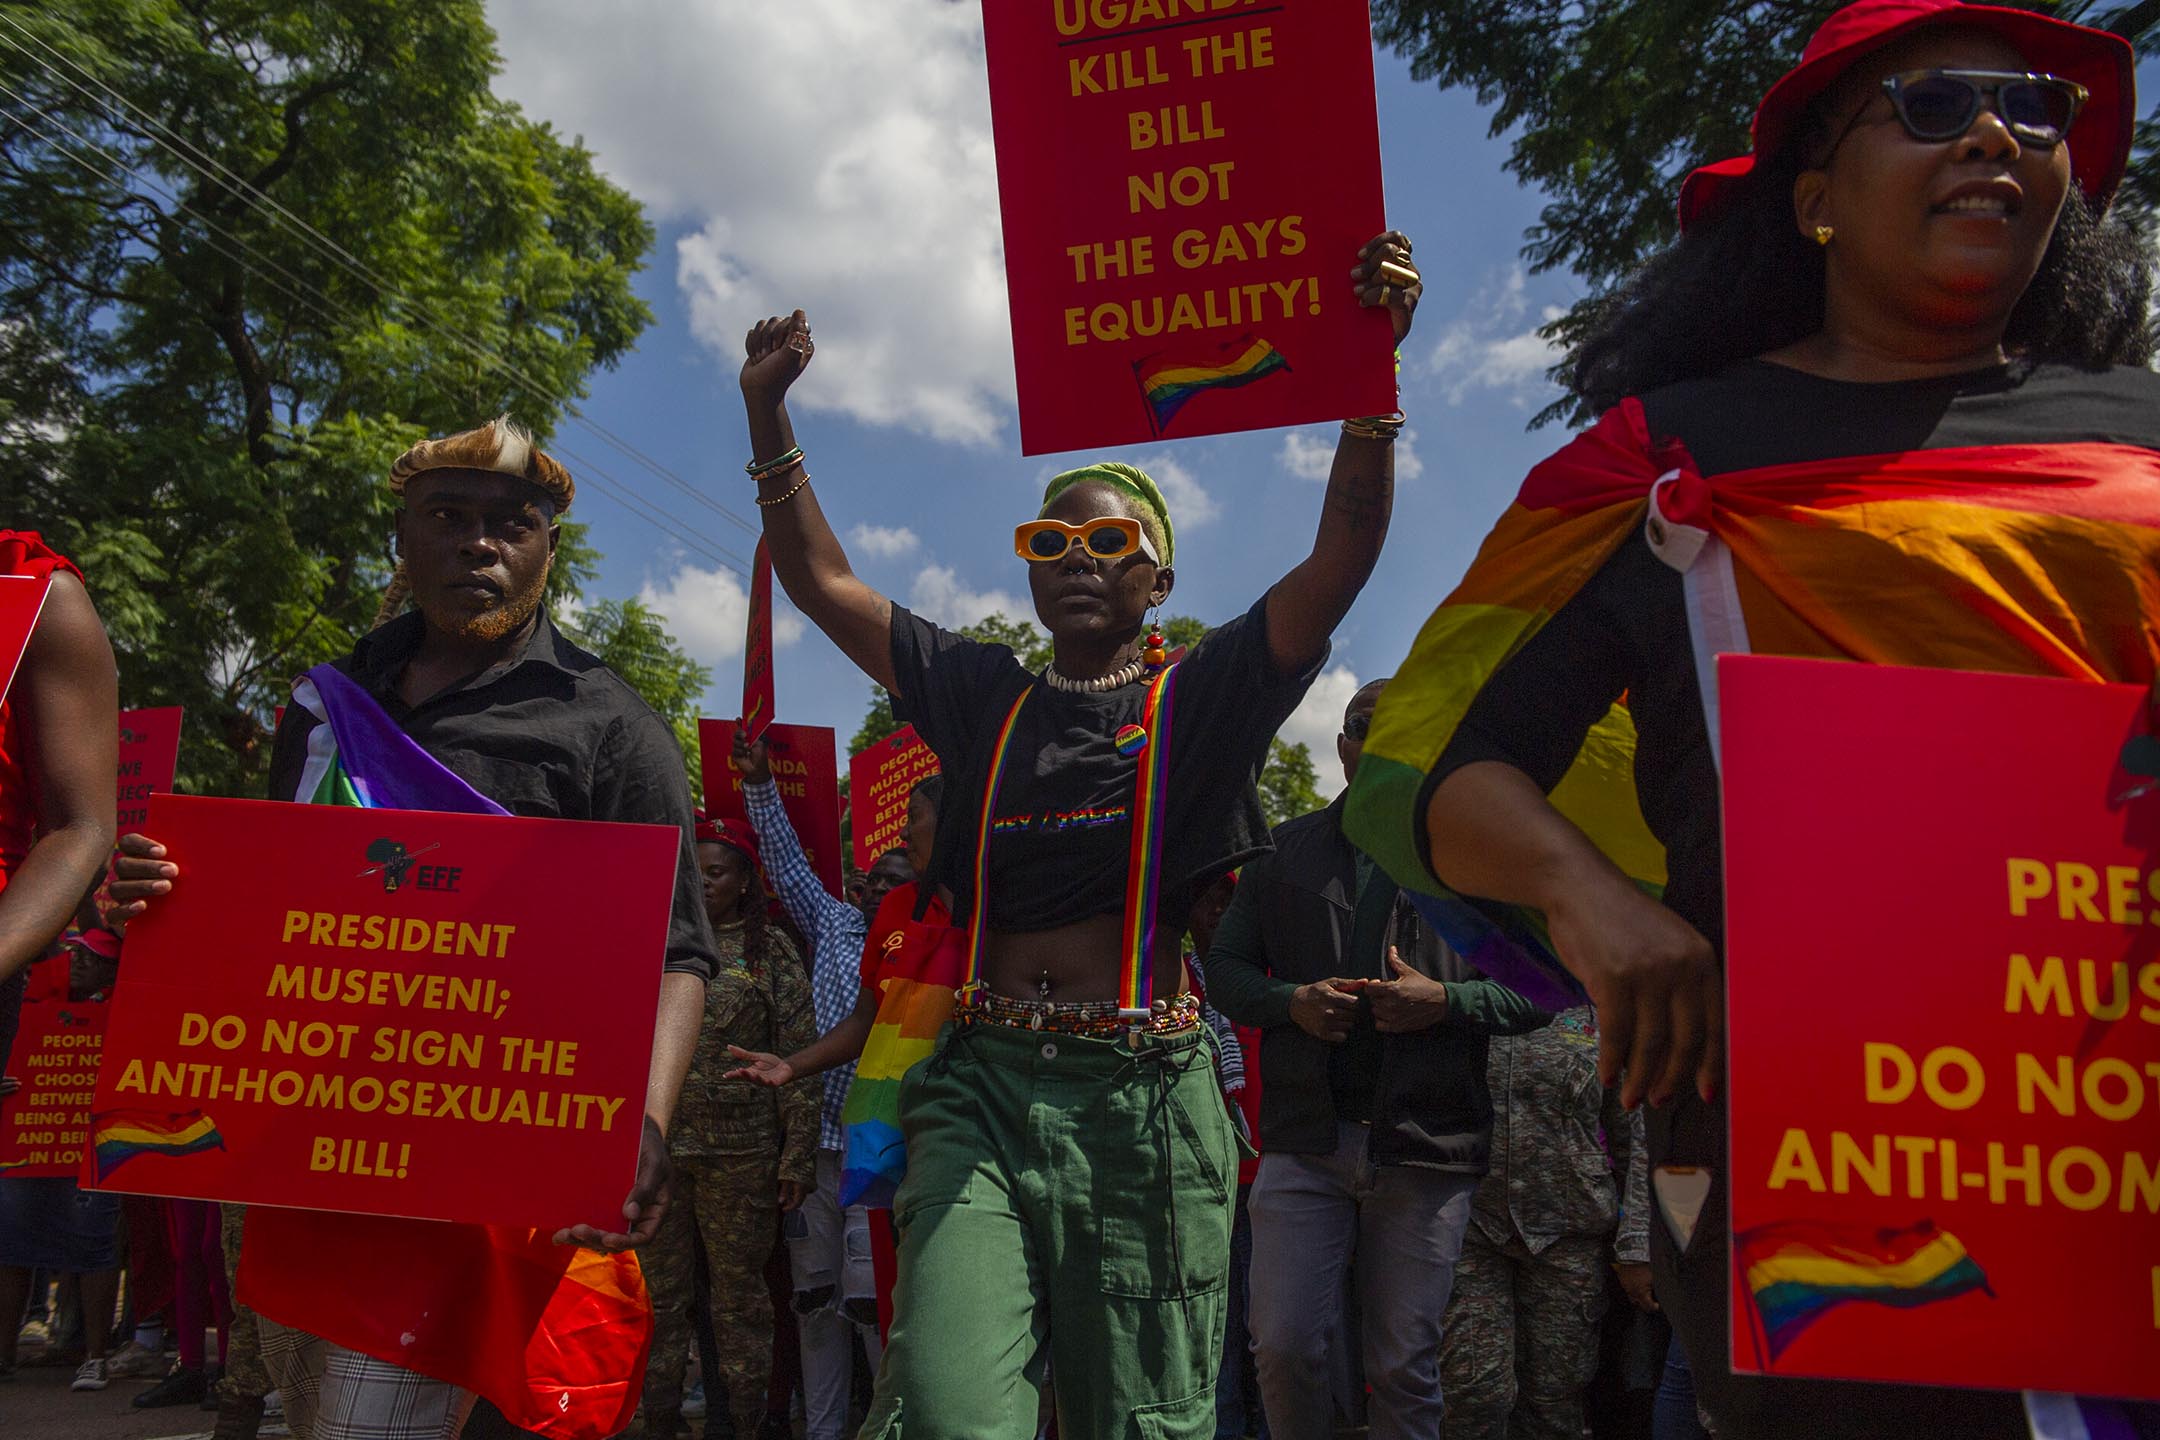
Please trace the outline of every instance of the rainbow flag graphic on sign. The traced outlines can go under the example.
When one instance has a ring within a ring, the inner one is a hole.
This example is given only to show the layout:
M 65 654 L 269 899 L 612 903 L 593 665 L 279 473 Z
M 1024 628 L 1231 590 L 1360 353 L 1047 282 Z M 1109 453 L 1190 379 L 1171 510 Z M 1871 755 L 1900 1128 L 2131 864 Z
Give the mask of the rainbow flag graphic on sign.
M 91 1136 L 97 1179 L 101 1183 L 126 1162 L 143 1154 L 182 1156 L 213 1148 L 224 1148 L 224 1140 L 213 1122 L 201 1109 L 177 1113 L 164 1113 L 133 1110 L 109 1111 L 93 1115 Z
M 1249 334 L 1217 346 L 1206 358 L 1160 354 L 1135 363 L 1134 371 L 1151 415 L 1156 435 L 1161 435 L 1181 408 L 1193 397 L 1206 390 L 1240 387 L 1289 368 L 1288 362 L 1272 344 Z
M 1806 1327 L 1836 1306 L 1851 1301 L 1865 1301 L 1900 1308 L 1914 1308 L 1977 1290 L 1991 1294 L 1984 1272 L 1956 1237 L 1926 1221 L 1904 1228 L 1880 1229 L 1792 1220 L 1752 1228 L 1735 1236 L 1735 1254 L 1760 1325 L 1758 1347 L 1767 1346 L 1767 1360 L 1774 1361 Z

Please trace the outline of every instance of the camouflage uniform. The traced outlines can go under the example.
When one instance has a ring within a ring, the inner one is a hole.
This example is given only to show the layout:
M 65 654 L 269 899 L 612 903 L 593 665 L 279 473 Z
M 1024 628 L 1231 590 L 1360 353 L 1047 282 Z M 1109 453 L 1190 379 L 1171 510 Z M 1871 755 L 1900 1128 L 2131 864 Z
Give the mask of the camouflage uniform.
M 742 929 L 715 929 L 723 968 L 707 988 L 705 1020 L 668 1140 L 674 1171 L 671 1202 L 656 1240 L 640 1253 L 655 1315 L 644 1393 L 649 1436 L 674 1436 L 692 1327 L 688 1313 L 697 1239 L 702 1240 L 710 1275 L 714 1338 L 723 1373 L 706 1381 L 724 1383 L 737 1435 L 754 1436 L 764 1418 L 774 1322 L 764 1270 L 778 1237 L 778 1185 L 783 1178 L 814 1184 L 818 1134 L 818 1080 L 799 1081 L 777 1092 L 751 1082 L 720 1078 L 739 1063 L 728 1056 L 728 1045 L 787 1055 L 809 1045 L 817 1036 L 807 973 L 789 939 L 776 926 L 767 930 L 768 963 L 758 972 L 745 967 Z
M 229 1329 L 228 1354 L 221 1356 L 224 1371 L 220 1394 L 236 1398 L 260 1399 L 274 1389 L 262 1362 L 257 1318 L 253 1310 L 240 1302 L 238 1274 L 246 1207 L 228 1203 L 221 1207 L 221 1235 L 229 1293 L 232 1298 L 232 1317 Z
M 1648 1165 L 1641 1113 L 1621 1110 L 1617 1087 L 1600 1087 L 1597 1076 L 1597 1029 L 1590 1008 L 1578 1006 L 1537 1032 L 1492 1038 L 1487 1066 L 1494 1107 L 1491 1169 L 1477 1191 L 1446 1317 L 1441 1360 L 1446 1407 L 1444 1440 L 1579 1440 L 1585 1433 L 1583 1394 L 1598 1365 L 1599 1324 L 1608 1294 L 1607 1264 L 1648 1262 Z

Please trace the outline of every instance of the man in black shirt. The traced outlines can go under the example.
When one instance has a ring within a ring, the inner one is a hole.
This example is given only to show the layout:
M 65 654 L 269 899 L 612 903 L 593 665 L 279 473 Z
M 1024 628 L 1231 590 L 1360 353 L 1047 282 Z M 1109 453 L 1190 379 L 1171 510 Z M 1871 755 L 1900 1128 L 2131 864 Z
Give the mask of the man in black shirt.
M 562 514 L 575 492 L 570 475 L 507 419 L 412 448 L 393 466 L 389 484 L 404 502 L 396 523 L 401 564 L 378 624 L 335 668 L 358 685 L 392 723 L 479 795 L 518 815 L 667 825 L 682 836 L 638 1164 L 619 1234 L 579 1225 L 558 1233 L 556 1241 L 621 1251 L 651 1239 L 665 1207 L 668 1172 L 665 1135 L 703 1020 L 705 983 L 717 968 L 693 845 L 693 806 L 680 750 L 668 728 L 607 665 L 563 639 L 541 607 Z M 298 1422 L 349 1425 L 381 1440 L 456 1435 L 476 1401 L 473 1392 L 266 1321 L 263 1356 Z M 297 702 L 283 714 L 271 766 L 271 796 L 305 800 L 311 735 L 322 720 Z M 130 918 L 178 877 L 152 839 L 128 836 L 113 893 Z M 592 984 L 607 984 L 607 965 L 649 963 L 645 957 L 597 957 Z M 417 612 L 390 618 L 408 590 Z
M 1239 1023 L 1263 1027 L 1261 1139 L 1265 1149 L 1250 1199 L 1253 1235 L 1250 1323 L 1269 1428 L 1283 1440 L 1319 1440 L 1333 1432 L 1327 1371 L 1331 1338 L 1346 1332 L 1341 1299 L 1355 1261 L 1372 1436 L 1384 1440 L 1435 1435 L 1443 1412 L 1438 1360 L 1442 1320 L 1478 1179 L 1486 1172 L 1492 1114 L 1486 1075 L 1487 1035 L 1534 1030 L 1549 1018 L 1514 993 L 1477 975 L 1418 918 L 1399 889 L 1344 837 L 1338 804 L 1278 827 L 1275 852 L 1248 866 L 1207 958 L 1210 999 Z M 1338 746 L 1347 779 L 1354 773 L 1384 680 L 1352 697 Z

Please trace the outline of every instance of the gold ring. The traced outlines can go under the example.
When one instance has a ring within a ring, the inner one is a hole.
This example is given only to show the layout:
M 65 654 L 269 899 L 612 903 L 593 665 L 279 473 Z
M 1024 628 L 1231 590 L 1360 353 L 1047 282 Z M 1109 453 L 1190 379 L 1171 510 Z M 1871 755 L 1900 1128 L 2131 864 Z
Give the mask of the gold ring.
M 1376 275 L 1385 282 L 1406 288 L 1419 284 L 1422 278 L 1415 269 L 1391 260 L 1382 260 L 1376 268 Z
M 1392 303 L 1393 287 L 1389 285 L 1382 285 L 1380 293 L 1380 304 L 1384 306 Z

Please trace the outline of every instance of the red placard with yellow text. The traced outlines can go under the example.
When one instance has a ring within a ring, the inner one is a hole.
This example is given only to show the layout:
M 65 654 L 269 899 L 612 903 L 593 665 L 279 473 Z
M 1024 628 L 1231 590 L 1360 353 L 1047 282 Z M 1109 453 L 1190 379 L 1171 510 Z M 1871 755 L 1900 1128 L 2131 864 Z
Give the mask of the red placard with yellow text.
M 939 760 L 909 724 L 849 758 L 851 823 L 852 854 L 856 868 L 866 872 L 881 855 L 904 844 L 909 796 L 922 781 L 940 772 Z
M 121 711 L 119 718 L 117 833 L 123 835 L 144 828 L 150 794 L 169 792 L 174 784 L 184 711 L 181 706 Z
M 128 931 L 121 984 L 116 986 L 82 1178 L 92 1188 L 224 1201 L 554 1229 L 576 1223 L 615 1224 L 635 1166 L 680 835 L 665 827 L 156 795 L 148 821 L 181 877 Z
M 1037 454 L 1394 412 L 1391 326 L 1383 310 L 1359 308 L 1348 275 L 1360 247 L 1385 227 L 1370 32 L 1366 0 L 983 0 L 1023 453 Z
M 0 1175 L 28 1178 L 64 1177 L 77 1173 L 85 1141 L 109 1007 L 108 997 L 103 991 L 76 1001 L 69 994 L 70 956 L 64 953 L 33 962 L 28 968 L 27 987 L 12 1052 L 4 1069 L 21 1084 L 15 1093 L 0 1098 Z
M 842 894 L 842 850 L 839 833 L 839 793 L 834 730 L 828 727 L 773 723 L 764 730 L 773 777 L 785 811 L 809 861 L 830 894 Z M 699 726 L 703 791 L 707 813 L 720 817 L 747 819 L 740 777 L 733 768 L 731 756 L 737 725 L 733 720 L 700 719 Z
M 2118 802 L 2135 783 L 2118 762 L 2125 741 L 2146 728 L 2146 691 L 2060 680 L 1726 655 L 1719 660 L 1727 911 L 1733 1368 L 1744 1372 L 2160 1398 L 2160 822 L 2160 793 Z

